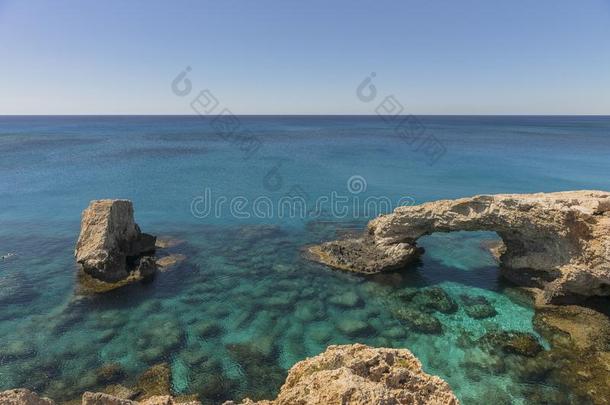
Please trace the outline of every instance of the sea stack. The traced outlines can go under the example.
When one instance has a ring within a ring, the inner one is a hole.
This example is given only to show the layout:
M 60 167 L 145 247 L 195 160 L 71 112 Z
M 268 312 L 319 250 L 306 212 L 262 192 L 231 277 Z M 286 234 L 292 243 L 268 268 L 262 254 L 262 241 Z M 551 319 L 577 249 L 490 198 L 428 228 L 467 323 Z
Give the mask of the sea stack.
M 419 205 L 398 207 L 390 214 L 381 216 L 369 222 L 367 234 L 361 237 L 324 243 L 308 249 L 314 260 L 339 269 L 367 273 L 373 273 L 401 267 L 422 253 L 417 246 L 417 238 L 437 232 L 468 231 L 495 231 L 503 241 L 505 247 L 500 257 L 501 270 L 506 277 L 523 286 L 543 288 L 545 302 L 568 302 L 584 297 L 610 295 L 610 192 L 586 190 L 550 193 L 482 195 L 465 198 L 430 202 Z
M 94 278 L 106 282 L 116 282 L 125 279 L 137 271 L 139 277 L 148 277 L 156 271 L 156 266 L 154 256 L 156 237 L 142 232 L 135 222 L 132 202 L 128 200 L 119 200 L 105 199 L 92 201 L 82 214 L 80 233 L 75 251 L 76 260 L 81 266 L 83 271 Z

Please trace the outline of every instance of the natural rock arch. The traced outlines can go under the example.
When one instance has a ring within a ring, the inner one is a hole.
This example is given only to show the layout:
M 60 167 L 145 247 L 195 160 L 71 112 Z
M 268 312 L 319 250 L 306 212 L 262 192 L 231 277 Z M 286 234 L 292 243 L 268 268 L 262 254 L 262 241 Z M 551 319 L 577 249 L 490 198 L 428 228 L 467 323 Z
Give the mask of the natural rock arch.
M 527 194 L 483 195 L 453 200 L 442 200 L 414 206 L 399 207 L 391 214 L 381 216 L 369 222 L 367 235 L 358 238 L 336 241 L 314 246 L 309 249 L 315 260 L 336 268 L 365 273 L 374 273 L 403 266 L 422 252 L 417 246 L 417 238 L 437 232 L 468 231 L 494 231 L 501 237 L 506 248 L 500 259 L 504 274 L 522 283 L 533 281 L 529 275 L 532 271 L 542 276 L 539 286 L 544 287 L 546 301 L 557 300 L 569 296 L 610 295 L 610 193 L 599 191 L 571 191 L 567 192 Z

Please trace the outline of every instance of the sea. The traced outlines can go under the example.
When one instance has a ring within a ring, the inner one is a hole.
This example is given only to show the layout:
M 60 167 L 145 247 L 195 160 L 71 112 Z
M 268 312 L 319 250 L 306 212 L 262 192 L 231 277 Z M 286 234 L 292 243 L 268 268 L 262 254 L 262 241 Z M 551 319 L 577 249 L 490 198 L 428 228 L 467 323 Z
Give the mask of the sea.
M 523 374 L 520 356 L 485 346 L 485 334 L 507 331 L 527 333 L 547 349 L 548 345 L 532 326 L 533 308 L 512 284 L 504 279 L 488 248 L 499 239 L 494 232 L 434 233 L 418 240 L 426 252 L 419 261 L 397 271 L 369 276 L 334 270 L 308 260 L 306 246 L 366 231 L 366 222 L 399 206 L 482 194 L 547 192 L 585 189 L 610 190 L 610 116 L 410 116 L 388 117 L 374 116 L 235 116 L 230 118 L 200 116 L 0 116 L 0 390 L 24 386 L 59 401 L 75 399 L 85 390 L 99 390 L 112 383 L 133 384 L 137 376 L 155 364 L 167 363 L 171 369 L 171 386 L 175 395 L 197 394 L 205 403 L 219 404 L 228 399 L 274 399 L 294 363 L 323 352 L 328 345 L 361 343 L 377 347 L 407 348 L 419 358 L 425 371 L 445 379 L 463 404 L 516 403 L 553 403 L 552 397 L 578 404 L 569 389 L 542 375 Z M 79 287 L 74 252 L 82 212 L 93 199 L 131 199 L 139 228 L 167 242 L 157 255 L 177 255 L 181 260 L 152 279 L 103 294 L 87 294 Z M 473 313 L 472 302 L 485 304 L 486 315 Z M 121 371 L 109 376 L 99 371 L 110 365 Z

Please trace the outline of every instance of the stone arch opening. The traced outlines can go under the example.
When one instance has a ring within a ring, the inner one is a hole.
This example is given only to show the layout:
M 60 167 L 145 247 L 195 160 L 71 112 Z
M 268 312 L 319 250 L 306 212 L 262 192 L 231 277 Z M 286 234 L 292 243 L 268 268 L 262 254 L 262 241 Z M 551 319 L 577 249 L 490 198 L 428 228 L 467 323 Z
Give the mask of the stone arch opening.
M 474 231 L 485 231 L 496 232 L 506 248 L 499 258 L 504 275 L 521 285 L 538 284 L 545 289 L 544 299 L 548 302 L 568 295 L 608 295 L 610 279 L 610 193 L 598 191 L 575 191 L 570 192 L 527 194 L 483 195 L 453 200 L 442 200 L 414 206 L 399 207 L 391 214 L 381 216 L 369 222 L 367 233 L 361 237 L 330 242 L 311 247 L 309 251 L 315 260 L 336 268 L 370 274 L 405 266 L 423 253 L 417 243 L 420 238 L 437 232 Z

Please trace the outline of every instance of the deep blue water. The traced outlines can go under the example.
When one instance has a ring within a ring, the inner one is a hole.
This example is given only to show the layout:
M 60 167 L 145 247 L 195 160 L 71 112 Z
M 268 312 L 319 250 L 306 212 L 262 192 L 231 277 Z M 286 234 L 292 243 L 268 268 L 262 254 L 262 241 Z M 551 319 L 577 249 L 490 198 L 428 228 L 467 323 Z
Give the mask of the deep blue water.
M 525 403 L 532 389 L 570 395 L 548 381 L 524 381 L 509 369 L 499 374 L 471 366 L 490 357 L 475 344 L 457 344 L 466 335 L 475 340 L 489 330 L 518 330 L 533 333 L 531 307 L 510 299 L 510 286 L 499 277 L 497 266 L 483 245 L 496 235 L 484 233 L 460 233 L 430 236 L 421 241 L 427 250 L 421 263 L 398 272 L 368 278 L 334 271 L 304 260 L 300 249 L 307 244 L 335 238 L 343 232 L 362 228 L 368 219 L 390 208 L 378 201 L 413 203 L 485 193 L 508 193 L 586 189 L 610 190 L 610 117 L 418 117 L 421 124 L 409 135 L 422 134 L 416 141 L 399 134 L 381 118 L 348 116 L 240 117 L 239 138 L 215 128 L 208 117 L 0 117 L 0 255 L 15 254 L 0 263 L 0 389 L 28 386 L 61 400 L 99 385 L 90 371 L 106 363 L 119 362 L 131 378 L 161 360 L 172 364 L 174 390 L 178 393 L 196 392 L 213 402 L 246 396 L 272 397 L 294 363 L 322 351 L 328 344 L 353 342 L 409 348 L 421 359 L 425 369 L 446 379 L 465 404 L 487 403 L 500 392 L 515 403 Z M 125 198 L 133 200 L 138 224 L 145 231 L 185 241 L 168 252 L 187 255 L 185 262 L 145 285 L 136 284 L 102 296 L 82 298 L 75 291 L 74 243 L 78 235 L 80 214 L 92 199 Z M 430 313 L 442 323 L 441 334 L 424 334 L 397 317 L 395 311 L 406 305 L 396 295 L 413 287 L 420 291 L 439 286 L 460 305 L 456 313 Z M 467 315 L 461 302 L 463 294 L 488 298 L 498 315 L 479 321 Z M 299 195 L 307 204 L 307 214 L 293 215 L 279 203 L 285 196 Z M 433 140 L 443 153 L 435 155 L 417 141 Z M 209 202 L 216 205 L 219 214 L 204 215 Z M 346 200 L 333 208 L 329 200 Z

